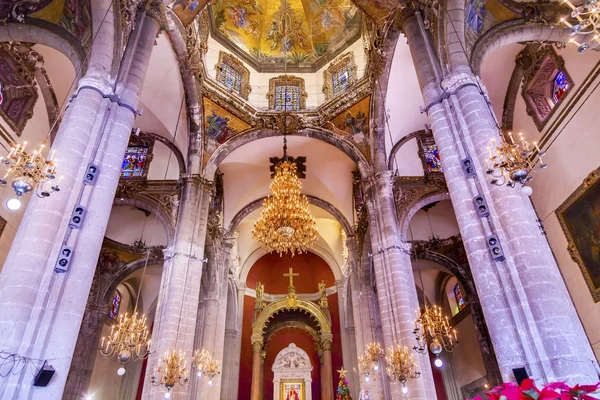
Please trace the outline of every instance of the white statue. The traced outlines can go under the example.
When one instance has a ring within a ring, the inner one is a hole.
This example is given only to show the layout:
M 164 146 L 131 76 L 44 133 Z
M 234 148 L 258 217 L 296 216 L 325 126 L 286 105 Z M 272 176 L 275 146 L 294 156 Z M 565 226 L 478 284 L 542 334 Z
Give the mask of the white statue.
M 366 390 L 362 389 L 359 394 L 359 396 L 358 400 L 372 400 L 372 399 L 371 395 L 370 395 L 368 390 Z

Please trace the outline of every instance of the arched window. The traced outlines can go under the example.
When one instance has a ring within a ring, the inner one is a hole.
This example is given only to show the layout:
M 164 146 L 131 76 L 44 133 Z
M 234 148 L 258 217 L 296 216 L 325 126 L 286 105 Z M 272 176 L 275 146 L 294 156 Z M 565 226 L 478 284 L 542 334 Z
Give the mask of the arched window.
M 535 51 L 530 50 L 521 52 L 517 57 L 517 63 L 523 70 L 523 88 L 522 93 L 526 103 L 527 111 L 533 118 L 538 130 L 542 130 L 560 103 L 566 96 L 573 86 L 572 80 L 566 71 L 563 58 L 558 55 L 551 46 L 544 46 Z
M 118 315 L 121 301 L 121 296 L 119 292 L 117 291 L 116 290 L 111 304 L 111 308 L 109 313 L 109 317 L 112 319 L 116 319 Z
M 297 111 L 305 108 L 307 94 L 304 89 L 305 87 L 304 80 L 301 78 L 284 75 L 269 80 L 269 92 L 267 96 L 269 100 L 269 108 L 278 111 Z
M 251 91 L 251 87 L 249 83 L 249 78 L 250 72 L 239 59 L 231 55 L 221 51 L 219 55 L 219 62 L 216 67 L 217 73 L 217 81 L 229 90 L 237 94 L 247 100 Z
M 340 59 L 332 63 L 324 72 L 324 83 L 323 90 L 326 96 L 326 100 L 342 92 L 353 84 L 357 78 L 357 68 L 352 53 L 347 53 L 340 57 Z
M 458 311 L 461 311 L 465 306 L 465 301 L 462 292 L 462 290 L 459 283 L 457 283 L 454 287 L 453 292 L 454 290 L 454 295 L 456 300 L 457 308 L 458 306 Z

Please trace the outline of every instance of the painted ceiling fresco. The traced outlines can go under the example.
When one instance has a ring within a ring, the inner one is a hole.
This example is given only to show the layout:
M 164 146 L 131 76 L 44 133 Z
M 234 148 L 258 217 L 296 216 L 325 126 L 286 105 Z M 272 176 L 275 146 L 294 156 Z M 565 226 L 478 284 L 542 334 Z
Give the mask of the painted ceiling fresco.
M 214 0 L 211 4 L 211 17 L 214 30 L 221 39 L 225 39 L 235 49 L 242 52 L 242 56 L 254 64 L 268 68 L 286 63 L 296 66 L 308 66 L 326 62 L 331 59 L 332 54 L 344 48 L 360 36 L 361 28 L 361 13 L 351 0 Z

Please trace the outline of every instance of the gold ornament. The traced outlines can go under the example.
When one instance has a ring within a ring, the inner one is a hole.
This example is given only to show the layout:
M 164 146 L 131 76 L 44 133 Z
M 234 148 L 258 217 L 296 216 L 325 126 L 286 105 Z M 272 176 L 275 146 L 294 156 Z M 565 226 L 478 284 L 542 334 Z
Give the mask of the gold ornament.
M 115 357 L 123 365 L 132 359 L 134 360 L 147 358 L 149 354 L 151 340 L 148 339 L 148 330 L 146 326 L 146 316 L 142 316 L 138 318 L 137 312 L 130 317 L 126 314 L 120 316 L 118 325 L 111 326 L 111 332 L 108 338 L 102 337 L 100 349 L 99 350 L 102 355 L 108 359 Z M 126 369 L 122 366 L 118 371 L 118 375 L 123 375 Z

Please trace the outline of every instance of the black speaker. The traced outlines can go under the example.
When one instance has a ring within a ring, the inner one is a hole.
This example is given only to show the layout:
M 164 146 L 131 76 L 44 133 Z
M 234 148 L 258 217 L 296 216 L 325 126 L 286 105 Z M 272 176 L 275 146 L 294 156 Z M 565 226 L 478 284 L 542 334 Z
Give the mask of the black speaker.
M 50 365 L 49 366 L 45 361 L 44 364 L 40 370 L 36 375 L 34 379 L 33 386 L 39 387 L 43 387 L 47 386 L 55 373 L 55 369 Z
M 529 378 L 526 368 L 522 367 L 518 368 L 515 368 L 512 370 L 515 378 L 518 385 L 522 385 L 521 384 L 524 380 Z
M 496 235 L 492 235 L 487 238 L 488 246 L 489 250 L 492 256 L 495 261 L 504 261 L 505 259 L 502 248 L 499 241 L 498 237 Z
M 467 157 L 461 161 L 461 165 L 464 173 L 468 178 L 473 177 L 476 175 L 474 166 L 471 158 Z
M 486 201 L 483 195 L 476 195 L 473 200 L 474 206 L 479 216 L 483 218 L 489 216 L 490 214 Z
M 84 177 L 84 184 L 88 185 L 92 185 L 95 183 L 97 175 L 99 174 L 99 168 L 97 165 L 93 164 L 89 164 L 86 173 Z

